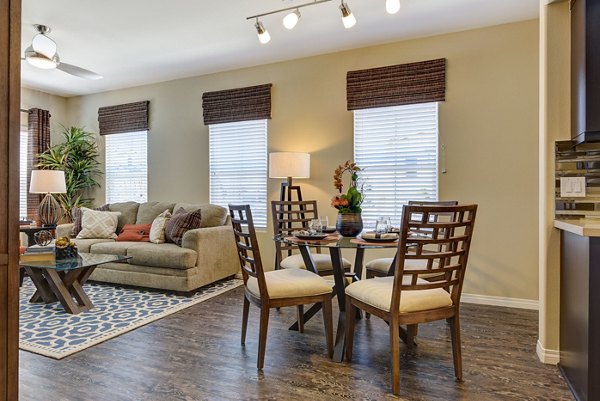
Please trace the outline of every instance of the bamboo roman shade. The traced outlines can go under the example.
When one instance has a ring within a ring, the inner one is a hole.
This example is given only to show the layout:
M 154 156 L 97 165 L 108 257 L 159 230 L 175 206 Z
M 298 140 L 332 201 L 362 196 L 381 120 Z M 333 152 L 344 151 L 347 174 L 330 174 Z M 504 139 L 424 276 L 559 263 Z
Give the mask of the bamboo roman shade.
M 36 168 L 38 161 L 37 154 L 45 152 L 50 145 L 50 111 L 37 108 L 33 108 L 28 110 L 27 170 L 27 178 L 26 191 L 29 191 L 31 176 L 31 171 Z M 27 214 L 28 218 L 35 219 L 38 207 L 43 195 L 30 193 L 27 193 Z
M 249 87 L 209 92 L 202 93 L 204 125 L 264 119 L 271 119 L 271 83 Z
M 446 71 L 446 59 L 432 60 L 363 70 L 351 71 L 347 72 L 347 109 L 352 110 L 440 101 L 445 101 Z
M 149 107 L 149 101 L 141 101 L 132 103 L 103 107 L 99 108 L 98 112 L 99 130 L 100 135 L 141 131 L 145 131 L 149 129 L 149 115 L 148 111 Z

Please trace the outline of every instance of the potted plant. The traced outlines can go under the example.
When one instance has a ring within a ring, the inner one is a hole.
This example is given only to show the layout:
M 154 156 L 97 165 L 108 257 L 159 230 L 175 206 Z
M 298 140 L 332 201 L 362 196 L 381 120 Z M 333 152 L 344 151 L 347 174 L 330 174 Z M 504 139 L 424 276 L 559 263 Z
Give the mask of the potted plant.
M 100 185 L 95 178 L 103 173 L 99 168 L 100 163 L 97 159 L 99 155 L 97 143 L 95 141 L 93 133 L 86 131 L 80 127 L 63 128 L 62 136 L 64 140 L 60 143 L 50 147 L 44 152 L 37 155 L 38 161 L 35 168 L 58 170 L 64 170 L 66 183 L 66 194 L 54 194 L 64 210 L 66 219 L 70 221 L 71 217 L 71 212 L 74 207 L 89 207 L 94 198 L 84 197 L 87 190 Z
M 363 196 L 361 192 L 357 187 L 358 173 L 362 169 L 355 164 L 348 161 L 336 168 L 334 175 L 334 187 L 338 190 L 341 195 L 337 195 L 332 198 L 331 205 L 339 210 L 336 222 L 336 228 L 341 235 L 352 237 L 357 235 L 362 231 L 363 227 L 361 214 L 362 210 L 361 205 L 363 201 Z M 343 182 L 342 180 L 344 172 L 349 172 L 351 175 L 351 181 L 347 192 L 343 195 Z

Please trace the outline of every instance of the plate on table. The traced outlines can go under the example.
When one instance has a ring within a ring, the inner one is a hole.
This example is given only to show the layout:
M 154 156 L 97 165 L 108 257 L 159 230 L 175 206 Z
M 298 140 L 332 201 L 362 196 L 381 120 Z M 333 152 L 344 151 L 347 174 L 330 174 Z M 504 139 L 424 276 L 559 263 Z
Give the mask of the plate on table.
M 325 234 L 319 234 L 309 235 L 295 234 L 295 238 L 303 240 L 320 240 L 324 239 L 329 235 Z
M 398 237 L 392 238 L 374 238 L 376 237 L 365 238 L 361 236 L 361 239 L 366 242 L 381 243 L 387 243 L 396 242 L 398 239 Z
M 336 227 L 334 226 L 330 227 L 327 227 L 322 229 L 323 233 L 331 234 L 332 233 L 336 232 Z

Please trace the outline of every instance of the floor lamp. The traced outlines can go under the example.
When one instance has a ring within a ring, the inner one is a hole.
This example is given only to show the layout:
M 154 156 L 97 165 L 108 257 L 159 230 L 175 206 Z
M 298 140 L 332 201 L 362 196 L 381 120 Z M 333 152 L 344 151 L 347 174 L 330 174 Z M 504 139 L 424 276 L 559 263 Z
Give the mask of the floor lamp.
M 31 175 L 30 186 L 29 193 L 45 193 L 46 195 L 39 204 L 38 209 L 38 215 L 43 227 L 55 227 L 63 214 L 62 207 L 51 194 L 54 193 L 66 193 L 66 184 L 64 171 L 56 170 L 32 170 Z
M 293 185 L 292 178 L 310 178 L 310 154 L 306 153 L 290 152 L 275 152 L 269 154 L 269 178 L 284 178 L 287 180 L 281 183 L 280 196 L 280 201 L 293 201 L 292 193 L 296 191 L 297 200 L 301 202 L 302 198 L 301 190 L 299 185 Z

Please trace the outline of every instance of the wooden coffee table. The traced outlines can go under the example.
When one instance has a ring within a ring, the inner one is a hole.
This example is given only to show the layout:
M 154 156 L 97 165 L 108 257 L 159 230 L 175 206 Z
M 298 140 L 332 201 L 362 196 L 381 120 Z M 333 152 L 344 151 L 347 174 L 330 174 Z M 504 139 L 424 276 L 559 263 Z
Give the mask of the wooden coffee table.
M 32 280 L 37 290 L 29 301 L 35 303 L 48 303 L 60 302 L 67 313 L 77 314 L 93 308 L 93 304 L 85 292 L 83 286 L 98 265 L 113 262 L 124 262 L 132 257 L 116 255 L 80 253 L 77 258 L 73 258 L 55 261 L 33 261 L 20 263 Z

